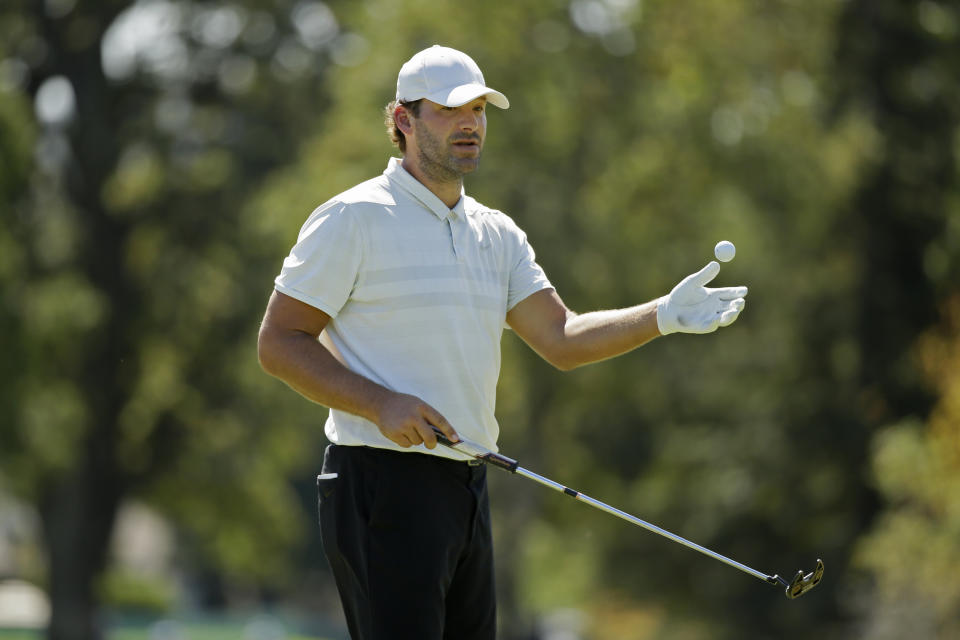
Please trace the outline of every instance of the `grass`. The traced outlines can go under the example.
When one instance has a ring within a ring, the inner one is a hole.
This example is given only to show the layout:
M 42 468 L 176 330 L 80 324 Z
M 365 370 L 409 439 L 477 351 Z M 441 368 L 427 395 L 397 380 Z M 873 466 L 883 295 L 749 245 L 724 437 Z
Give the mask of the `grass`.
M 242 631 L 235 628 L 225 627 L 221 628 L 201 627 L 185 627 L 185 640 L 236 640 L 243 637 Z M 149 629 L 120 629 L 108 633 L 107 640 L 150 640 Z M 0 629 L 0 640 L 42 640 L 44 636 L 42 632 L 18 630 Z M 323 640 L 325 639 L 296 635 L 288 635 L 285 640 Z
M 303 626 L 293 614 L 258 612 L 212 614 L 208 613 L 187 613 L 159 615 L 112 612 L 106 612 L 107 630 L 104 640 L 148 640 L 159 637 L 181 638 L 185 640 L 240 640 L 244 638 L 282 638 L 286 640 L 337 640 L 345 637 L 345 631 L 340 631 L 334 623 L 319 624 L 315 619 L 310 626 Z M 45 629 L 0 628 L 0 640 L 44 640 Z M 304 629 L 310 629 L 311 635 L 304 634 Z
M 243 626 L 219 624 L 184 624 L 181 628 L 185 640 L 237 640 L 244 637 Z M 150 628 L 119 628 L 108 631 L 107 640 L 150 640 Z M 44 636 L 43 631 L 7 629 L 0 629 L 0 640 L 42 640 Z M 322 638 L 310 637 L 299 635 L 287 635 L 284 640 L 326 640 Z

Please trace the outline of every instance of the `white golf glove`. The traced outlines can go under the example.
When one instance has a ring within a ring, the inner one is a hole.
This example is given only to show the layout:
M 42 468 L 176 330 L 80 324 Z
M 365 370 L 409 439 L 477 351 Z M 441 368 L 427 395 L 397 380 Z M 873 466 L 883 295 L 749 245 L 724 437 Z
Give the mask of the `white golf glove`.
M 715 261 L 711 261 L 700 271 L 685 278 L 667 295 L 659 299 L 657 305 L 657 320 L 659 332 L 664 335 L 677 332 L 703 334 L 713 332 L 719 327 L 728 326 L 734 322 L 745 305 L 744 297 L 748 291 L 746 286 L 709 289 L 704 286 L 714 279 L 720 270 L 720 265 Z

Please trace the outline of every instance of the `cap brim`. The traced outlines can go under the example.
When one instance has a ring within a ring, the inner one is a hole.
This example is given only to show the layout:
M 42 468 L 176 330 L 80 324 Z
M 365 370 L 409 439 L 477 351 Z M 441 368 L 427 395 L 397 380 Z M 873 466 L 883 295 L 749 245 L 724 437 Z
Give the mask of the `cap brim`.
M 425 96 L 430 101 L 449 107 L 457 107 L 470 102 L 482 96 L 486 96 L 489 103 L 502 109 L 509 109 L 509 102 L 505 95 L 495 90 L 480 84 L 467 84 L 456 87 L 451 90 L 445 90 Z

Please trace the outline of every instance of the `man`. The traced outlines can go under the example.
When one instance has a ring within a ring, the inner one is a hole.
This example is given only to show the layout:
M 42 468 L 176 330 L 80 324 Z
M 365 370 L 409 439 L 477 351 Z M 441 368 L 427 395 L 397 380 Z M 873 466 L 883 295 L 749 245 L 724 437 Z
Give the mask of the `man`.
M 437 45 L 415 54 L 399 71 L 396 100 L 387 106 L 387 127 L 403 158 L 392 158 L 384 173 L 331 199 L 310 214 L 275 283 L 259 335 L 259 358 L 264 369 L 310 399 L 331 409 L 324 429 L 329 441 L 319 482 L 321 534 L 353 639 L 469 640 L 495 637 L 494 577 L 485 468 L 436 442 L 435 428 L 455 443 L 462 436 L 496 451 L 495 391 L 500 365 L 500 338 L 505 323 L 552 365 L 565 369 L 615 356 L 672 331 L 706 333 L 734 322 L 744 305 L 745 287 L 705 289 L 720 268 L 714 261 L 659 299 L 627 309 L 578 314 L 568 310 L 538 264 L 523 232 L 503 213 L 487 208 L 463 193 L 463 177 L 477 168 L 485 139 L 489 104 L 507 110 L 508 98 L 486 85 L 480 69 L 467 54 Z

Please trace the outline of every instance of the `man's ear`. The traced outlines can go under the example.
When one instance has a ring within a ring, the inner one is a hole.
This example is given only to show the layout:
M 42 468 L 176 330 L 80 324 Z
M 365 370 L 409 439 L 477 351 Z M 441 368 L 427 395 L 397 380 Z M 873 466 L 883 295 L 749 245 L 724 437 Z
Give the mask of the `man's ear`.
M 410 120 L 411 116 L 408 110 L 404 107 L 400 105 L 397 105 L 394 110 L 394 120 L 397 127 L 405 136 L 409 136 L 412 132 L 413 128 Z

